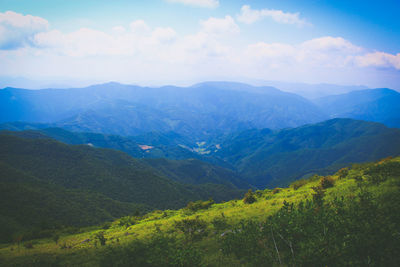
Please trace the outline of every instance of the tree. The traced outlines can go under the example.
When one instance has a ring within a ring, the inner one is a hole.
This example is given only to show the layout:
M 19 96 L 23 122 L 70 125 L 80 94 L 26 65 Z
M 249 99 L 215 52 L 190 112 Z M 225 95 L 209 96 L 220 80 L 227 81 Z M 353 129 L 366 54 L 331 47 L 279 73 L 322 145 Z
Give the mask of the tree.
M 250 188 L 247 193 L 245 195 L 243 199 L 243 202 L 247 204 L 251 204 L 255 202 L 256 202 L 256 198 L 252 190 Z

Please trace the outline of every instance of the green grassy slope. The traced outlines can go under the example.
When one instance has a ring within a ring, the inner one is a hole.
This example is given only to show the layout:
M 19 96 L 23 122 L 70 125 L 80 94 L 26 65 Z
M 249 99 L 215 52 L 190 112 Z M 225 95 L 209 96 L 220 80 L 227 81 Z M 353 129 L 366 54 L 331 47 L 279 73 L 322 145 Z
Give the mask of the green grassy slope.
M 360 164 L 341 170 L 333 176 L 323 177 L 316 176 L 294 183 L 288 188 L 259 191 L 247 194 L 245 200 L 234 200 L 219 204 L 205 202 L 190 204 L 186 209 L 157 211 L 141 216 L 125 217 L 115 221 L 108 229 L 93 228 L 83 233 L 71 235 L 62 235 L 56 244 L 53 240 L 43 239 L 19 245 L 16 243 L 3 246 L 0 250 L 0 256 L 4 264 L 11 266 L 224 266 L 368 266 L 397 266 L 400 262 L 400 239 L 398 235 L 400 228 L 400 157 L 372 163 Z

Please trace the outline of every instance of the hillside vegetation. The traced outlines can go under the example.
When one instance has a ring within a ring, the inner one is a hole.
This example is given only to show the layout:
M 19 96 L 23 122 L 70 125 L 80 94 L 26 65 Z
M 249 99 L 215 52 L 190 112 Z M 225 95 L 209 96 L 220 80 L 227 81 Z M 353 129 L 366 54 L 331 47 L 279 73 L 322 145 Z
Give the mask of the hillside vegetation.
M 62 128 L 50 128 L 45 124 L 37 124 L 17 122 L 0 124 L 0 130 L 8 130 L 8 133 L 25 138 L 51 138 L 67 144 L 88 144 L 95 147 L 108 148 L 119 150 L 124 152 L 136 158 L 164 158 L 176 160 L 191 159 L 197 159 L 225 167 L 231 167 L 228 163 L 218 158 L 200 154 L 193 151 L 193 148 L 196 145 L 186 138 L 176 133 L 172 132 L 163 133 L 159 132 L 150 132 L 136 136 L 124 136 L 103 134 L 99 133 L 79 132 L 74 132 L 68 131 Z
M 144 158 L 145 163 L 161 171 L 162 175 L 184 183 L 203 183 L 213 181 L 226 185 L 231 183 L 240 188 L 248 188 L 253 187 L 260 188 L 282 186 L 286 186 L 294 180 L 309 176 L 316 173 L 323 174 L 330 174 L 349 164 L 372 161 L 389 156 L 395 156 L 400 155 L 400 130 L 395 128 L 389 128 L 379 123 L 369 122 L 350 119 L 333 119 L 319 123 L 279 130 L 261 129 L 255 129 L 229 134 L 222 135 L 203 142 L 193 142 L 181 135 L 171 132 L 167 133 L 151 132 L 137 136 L 125 137 L 113 135 L 90 133 L 72 132 L 59 128 L 48 128 L 40 129 L 40 125 L 21 123 L 9 123 L 0 125 L 0 129 L 19 130 L 26 130 L 8 133 L 25 138 L 46 138 L 50 137 L 69 144 L 88 144 L 98 147 L 110 148 L 123 151 L 137 158 Z M 192 173 L 191 169 L 198 171 Z
M 193 169 L 180 171 L 186 173 L 187 183 L 181 183 L 169 178 L 146 163 L 133 158 L 122 152 L 114 150 L 96 148 L 86 145 L 69 145 L 50 139 L 37 132 L 19 132 L 27 138 L 15 136 L 15 132 L 1 132 L 0 137 L 0 197 L 1 207 L 0 224 L 2 231 L 0 242 L 6 242 L 11 241 L 14 235 L 23 234 L 27 239 L 32 233 L 67 226 L 84 226 L 112 220 L 118 217 L 133 213 L 141 213 L 154 209 L 179 208 L 185 205 L 190 201 L 212 198 L 216 201 L 227 200 L 241 195 L 242 191 L 228 181 L 224 184 L 212 185 L 213 179 L 220 180 L 228 177 L 225 171 L 205 163 L 202 170 L 211 173 L 209 180 L 197 181 L 196 185 L 190 183 L 190 178 L 198 174 Z
M 187 207 L 179 210 L 154 211 L 142 216 L 134 215 L 121 218 L 106 226 L 84 230 L 77 234 L 62 234 L 56 238 L 12 243 L 3 246 L 0 250 L 1 262 L 7 266 L 228 266 L 400 266 L 400 158 L 386 159 L 372 163 L 357 164 L 342 169 L 332 176 L 314 176 L 308 179 L 296 181 L 287 188 L 269 189 L 246 193 L 243 199 L 216 204 L 211 201 L 200 201 L 188 203 Z
M 384 157 L 400 155 L 400 129 L 390 128 L 378 123 L 368 122 L 349 119 L 333 119 L 319 123 L 296 128 L 273 131 L 268 129 L 258 130 L 250 130 L 225 138 L 220 144 L 221 149 L 212 154 L 223 159 L 233 165 L 242 176 L 246 177 L 247 182 L 260 188 L 280 186 L 286 186 L 291 182 L 302 177 L 316 173 L 323 174 L 329 174 L 351 163 L 358 163 L 377 160 Z

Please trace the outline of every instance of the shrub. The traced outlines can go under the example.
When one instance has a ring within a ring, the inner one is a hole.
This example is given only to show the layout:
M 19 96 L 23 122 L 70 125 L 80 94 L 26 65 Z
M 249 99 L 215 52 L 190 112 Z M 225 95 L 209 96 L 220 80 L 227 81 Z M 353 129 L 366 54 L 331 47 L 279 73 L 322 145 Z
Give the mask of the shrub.
M 323 198 L 325 195 L 325 189 L 321 186 L 316 186 L 318 187 L 313 187 L 311 188 L 315 191 L 314 192 L 312 196 L 313 196 L 313 200 L 318 206 L 322 206 L 323 202 Z
M 247 204 L 251 204 L 255 202 L 256 202 L 256 198 L 255 195 L 251 189 L 249 189 L 247 193 L 245 195 L 243 199 L 243 202 Z
M 346 177 L 349 173 L 349 169 L 347 168 L 343 168 L 339 170 L 336 174 L 338 175 L 339 179 L 342 179 Z
M 280 188 L 276 188 L 274 189 L 273 189 L 272 193 L 275 194 L 279 193 L 279 191 L 280 193 L 282 189 Z
M 387 180 L 388 178 L 400 176 L 400 162 L 383 161 L 379 164 L 377 164 L 369 167 L 364 173 L 368 178 L 368 179 L 371 183 L 378 184 Z
M 106 244 L 107 239 L 104 236 L 104 232 L 99 232 L 95 234 L 95 238 L 99 241 L 101 246 L 107 245 Z
M 262 190 L 257 190 L 256 192 L 255 190 L 255 195 L 258 197 L 262 197 L 264 193 L 264 191 Z
M 115 266 L 120 267 L 127 266 L 141 266 L 145 267 L 164 266 L 203 266 L 202 257 L 202 252 L 198 249 L 190 244 L 186 244 L 175 236 L 171 236 L 161 233 L 157 233 L 148 240 L 134 240 L 123 246 L 111 246 L 107 248 L 99 254 L 100 260 L 100 266 Z
M 111 227 L 112 223 L 110 222 L 106 222 L 102 224 L 101 228 L 105 230 L 109 229 Z
M 119 223 L 120 226 L 125 226 L 126 228 L 132 225 L 136 224 L 136 223 L 138 219 L 136 217 L 132 216 L 127 216 L 120 218 Z
M 33 247 L 33 246 L 32 242 L 25 242 L 24 245 L 25 248 L 28 249 L 32 249 Z
M 207 209 L 212 206 L 211 205 L 215 203 L 215 201 L 214 200 L 210 198 L 208 201 L 204 201 L 200 200 L 193 202 L 192 201 L 187 204 L 186 209 L 194 212 L 203 209 Z
M 175 222 L 175 228 L 183 233 L 185 236 L 186 241 L 190 241 L 199 240 L 206 235 L 207 231 L 206 233 L 207 224 L 206 222 L 198 218 L 189 218 L 178 221 Z
M 215 230 L 218 231 L 222 231 L 228 228 L 229 226 L 225 217 L 215 217 L 211 222 L 213 225 Z
M 59 238 L 60 238 L 59 233 L 58 235 L 57 233 L 53 235 L 52 238 L 55 243 L 58 244 Z
M 324 189 L 326 189 L 334 186 L 334 182 L 333 178 L 329 176 L 325 176 L 320 179 L 320 186 Z
M 291 187 L 295 190 L 296 190 L 304 185 L 308 183 L 308 181 L 304 179 L 300 179 L 300 180 L 295 181 L 290 184 L 290 188 Z

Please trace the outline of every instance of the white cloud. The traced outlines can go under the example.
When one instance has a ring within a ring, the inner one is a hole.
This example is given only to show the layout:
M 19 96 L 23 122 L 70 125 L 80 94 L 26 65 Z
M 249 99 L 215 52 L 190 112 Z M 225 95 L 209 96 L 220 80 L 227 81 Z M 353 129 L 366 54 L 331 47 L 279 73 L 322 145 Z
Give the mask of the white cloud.
M 140 34 L 144 34 L 149 32 L 150 31 L 150 27 L 142 20 L 136 20 L 130 23 L 130 29 L 133 33 Z
M 232 34 L 239 33 L 240 31 L 239 26 L 237 25 L 232 17 L 227 15 L 225 18 L 216 18 L 212 17 L 204 21 L 200 21 L 201 27 L 201 31 L 212 34 L 224 34 L 228 33 Z
M 395 79 L 388 76 L 400 69 L 400 53 L 396 55 L 383 52 L 372 52 L 358 46 L 343 38 L 328 36 L 308 40 L 298 44 L 257 42 L 251 43 L 237 42 L 240 29 L 230 15 L 220 18 L 212 17 L 206 20 L 200 21 L 198 30 L 182 36 L 170 27 L 150 27 L 144 20 L 136 20 L 129 24 L 114 27 L 107 31 L 83 28 L 67 33 L 57 30 L 48 30 L 48 22 L 40 18 L 15 13 L 13 20 L 9 14 L 6 21 L 3 13 L 0 22 L 0 38 L 10 33 L 10 29 L 30 29 L 12 50 L 0 49 L 0 75 L 24 76 L 29 75 L 38 76 L 49 75 L 61 77 L 72 77 L 78 79 L 108 79 L 128 82 L 153 81 L 162 82 L 179 80 L 183 77 L 193 80 L 210 79 L 221 76 L 225 79 L 235 79 L 240 76 L 266 80 L 286 80 L 291 79 L 307 82 L 334 82 L 345 83 L 355 81 L 359 84 L 380 77 L 377 72 L 387 74 L 385 79 Z M 390 68 L 383 71 L 376 68 Z
M 317 51 L 329 53 L 343 52 L 350 53 L 357 53 L 362 51 L 362 48 L 357 46 L 346 40 L 340 37 L 334 37 L 328 36 L 326 37 L 322 37 L 303 42 L 301 45 L 302 49 L 314 51 Z
M 269 17 L 276 22 L 284 24 L 292 24 L 302 26 L 309 24 L 306 20 L 300 18 L 300 13 L 292 13 L 284 12 L 280 10 L 268 9 L 254 10 L 248 5 L 242 6 L 240 15 L 237 16 L 237 19 L 242 22 L 247 24 L 251 24 L 265 17 Z
M 95 30 L 88 28 L 82 28 L 76 31 L 69 33 L 63 33 L 57 30 L 42 32 L 35 35 L 34 42 L 35 46 L 47 50 L 55 52 L 60 55 L 77 57 L 96 56 L 101 55 L 105 56 L 122 55 L 128 56 L 137 53 L 149 54 L 150 55 L 154 53 L 154 47 L 168 44 L 176 39 L 177 34 L 171 27 L 159 27 L 152 29 L 143 21 L 135 21 L 130 24 L 130 32 L 121 26 L 113 27 L 111 34 L 101 31 Z
M 217 0 L 166 0 L 167 2 L 174 3 L 180 3 L 185 5 L 201 7 L 210 8 L 215 8 L 219 6 L 219 1 Z
M 0 13 L 0 49 L 7 50 L 17 49 L 24 46 L 31 45 L 34 35 L 40 32 L 48 30 L 48 21 L 42 18 L 29 15 L 23 15 L 12 11 L 8 11 L 4 13 Z
M 162 43 L 173 41 L 177 36 L 177 33 L 172 28 L 168 27 L 164 28 L 160 27 L 156 27 L 152 33 L 152 37 L 156 40 Z
M 374 53 L 370 53 L 363 55 L 355 57 L 355 61 L 359 66 L 364 67 L 381 67 L 394 68 L 398 70 L 400 70 L 400 52 L 396 55 L 391 54 L 382 52 L 372 52 Z
M 328 37 L 315 38 L 296 45 L 293 45 L 281 43 L 272 43 L 272 44 L 261 42 L 249 45 L 245 51 L 246 56 L 249 60 L 266 67 L 283 68 L 291 68 L 296 67 L 305 69 L 310 68 L 344 68 L 350 66 L 354 58 L 355 57 L 363 53 L 363 49 L 340 37 Z
M 120 54 L 121 50 L 120 44 L 117 41 L 117 39 L 103 32 L 87 28 L 83 28 L 71 33 L 65 34 L 57 30 L 39 33 L 35 37 L 35 44 L 39 47 L 52 49 L 60 54 L 63 54 L 69 56 L 90 56 L 104 54 Z

